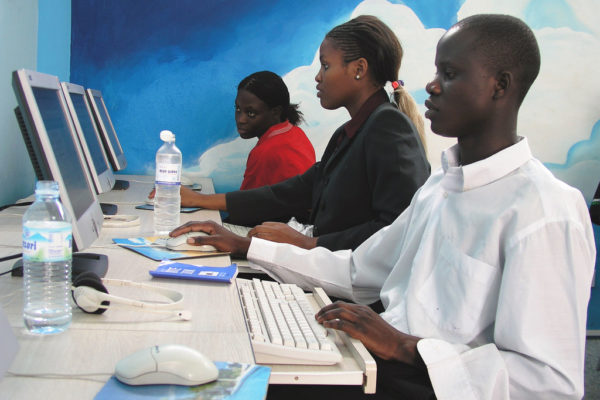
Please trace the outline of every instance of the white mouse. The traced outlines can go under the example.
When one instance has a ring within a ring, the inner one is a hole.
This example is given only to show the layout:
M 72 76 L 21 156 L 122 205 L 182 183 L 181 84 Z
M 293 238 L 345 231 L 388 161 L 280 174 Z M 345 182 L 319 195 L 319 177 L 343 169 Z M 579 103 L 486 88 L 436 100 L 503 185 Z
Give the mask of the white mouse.
M 199 385 L 216 380 L 218 376 L 218 369 L 212 361 L 201 353 L 189 347 L 173 344 L 155 346 L 138 351 L 120 360 L 115 367 L 115 377 L 123 383 L 131 385 L 145 385 L 168 384 L 191 386 Z
M 166 240 L 166 247 L 171 250 L 180 251 L 188 250 L 197 251 L 208 252 L 212 252 L 217 251 L 215 247 L 211 245 L 192 245 L 187 243 L 187 239 L 190 237 L 207 236 L 209 235 L 207 233 L 198 231 L 199 232 L 189 232 L 185 234 L 175 237 L 171 237 Z

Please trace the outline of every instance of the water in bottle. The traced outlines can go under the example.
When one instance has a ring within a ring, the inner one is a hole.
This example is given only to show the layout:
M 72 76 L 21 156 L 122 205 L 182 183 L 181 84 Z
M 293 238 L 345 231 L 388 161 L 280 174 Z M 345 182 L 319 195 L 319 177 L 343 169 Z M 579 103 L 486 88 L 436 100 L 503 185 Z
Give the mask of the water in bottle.
M 164 143 L 157 152 L 156 157 L 156 169 L 154 207 L 154 229 L 157 234 L 164 235 L 180 225 L 180 190 L 182 159 L 182 155 L 179 149 L 175 145 L 175 135 L 170 131 L 164 130 L 160 132 L 160 138 Z
M 25 213 L 23 217 L 23 259 L 24 307 L 23 316 L 25 325 L 29 332 L 36 334 L 51 334 L 63 332 L 68 328 L 71 322 L 72 314 L 70 298 L 71 288 L 72 230 L 70 217 L 60 203 L 58 183 L 54 181 L 38 181 L 36 185 L 35 200 Z

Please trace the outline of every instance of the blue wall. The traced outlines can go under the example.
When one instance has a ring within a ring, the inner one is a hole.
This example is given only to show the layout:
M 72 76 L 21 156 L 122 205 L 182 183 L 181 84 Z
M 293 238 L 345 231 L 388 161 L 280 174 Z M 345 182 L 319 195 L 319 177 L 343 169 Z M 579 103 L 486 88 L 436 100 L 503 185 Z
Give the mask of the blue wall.
M 37 65 L 37 71 L 58 76 L 60 80 L 68 82 L 70 78 L 71 32 L 71 0 L 40 0 L 39 6 Z

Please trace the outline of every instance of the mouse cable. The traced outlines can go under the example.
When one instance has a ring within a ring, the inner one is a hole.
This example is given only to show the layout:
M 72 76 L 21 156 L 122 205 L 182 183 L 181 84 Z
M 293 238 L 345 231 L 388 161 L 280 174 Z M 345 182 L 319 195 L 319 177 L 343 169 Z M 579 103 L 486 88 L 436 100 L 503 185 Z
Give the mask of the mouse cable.
M 24 202 L 20 203 L 17 203 L 0 206 L 0 211 L 1 211 L 7 208 L 19 206 L 27 206 L 32 204 L 32 202 Z
M 53 379 L 78 380 L 97 382 L 102 383 L 106 383 L 106 380 L 98 379 L 92 377 L 96 376 L 106 376 L 110 377 L 114 374 L 112 373 L 101 372 L 97 373 L 73 374 L 42 373 L 36 374 L 28 374 L 14 373 L 8 370 L 5 377 L 24 378 Z
M 138 183 L 153 184 L 154 186 L 154 180 L 150 181 L 151 180 L 141 180 L 129 179 L 126 181 L 131 182 Z M 117 177 L 119 176 L 117 175 L 116 175 Z
M 109 202 L 112 204 L 119 205 L 133 205 L 135 206 L 145 204 L 145 198 L 144 200 L 138 201 L 113 201 Z
M 22 253 L 17 253 L 19 254 L 15 254 L 8 256 L 0 258 L 0 262 L 1 262 L 22 257 Z M 6 271 L 0 273 L 0 276 L 2 276 L 12 272 L 14 270 L 20 267 L 16 267 Z

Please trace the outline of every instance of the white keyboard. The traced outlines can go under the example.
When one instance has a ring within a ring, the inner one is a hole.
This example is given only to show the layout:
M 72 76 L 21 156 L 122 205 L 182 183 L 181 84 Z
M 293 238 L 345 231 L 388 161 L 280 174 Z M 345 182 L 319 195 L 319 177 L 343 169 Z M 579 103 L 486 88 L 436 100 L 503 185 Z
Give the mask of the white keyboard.
M 240 225 L 236 225 L 227 223 L 223 223 L 223 227 L 230 231 L 231 232 L 240 236 L 246 237 L 248 233 L 252 228 L 253 227 L 248 227 Z
M 297 286 L 293 284 L 280 284 L 275 282 L 256 279 L 250 280 L 237 278 L 237 285 L 250 335 L 256 362 L 262 364 L 332 365 L 341 361 L 342 357 L 339 350 L 335 344 L 328 336 L 328 331 L 315 320 L 314 316 L 316 312 L 310 305 L 307 295 Z

